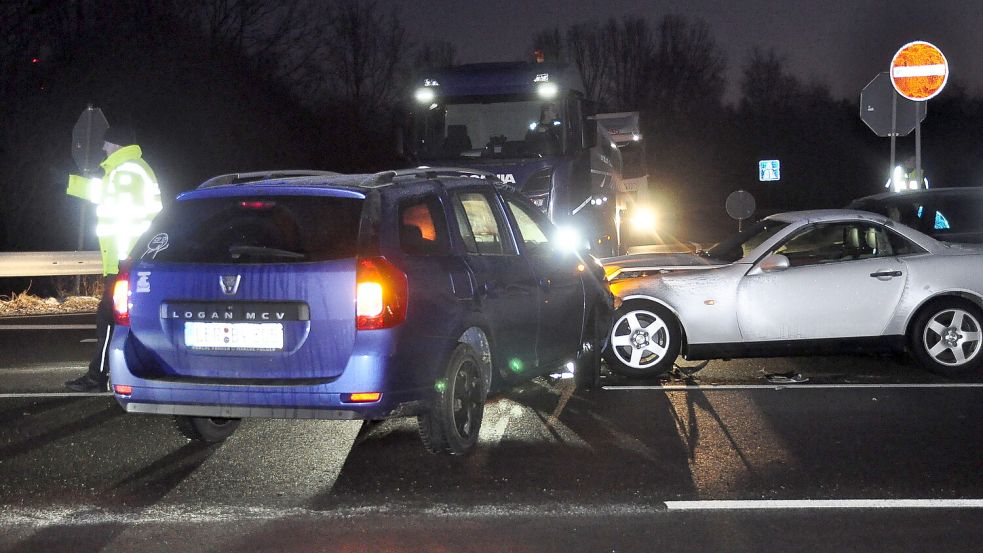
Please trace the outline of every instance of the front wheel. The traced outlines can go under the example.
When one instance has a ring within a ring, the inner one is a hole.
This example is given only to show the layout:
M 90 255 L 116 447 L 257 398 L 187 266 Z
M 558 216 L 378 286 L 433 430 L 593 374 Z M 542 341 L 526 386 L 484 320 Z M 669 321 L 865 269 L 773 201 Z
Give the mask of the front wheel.
M 444 372 L 444 376 L 437 384 L 438 393 L 429 411 L 418 417 L 418 427 L 423 445 L 429 452 L 438 454 L 464 455 L 472 452 L 476 444 L 482 420 L 486 392 L 486 388 L 478 356 L 471 347 L 465 344 L 459 344 L 452 354 Z
M 673 314 L 663 306 L 649 302 L 631 301 L 623 304 L 615 313 L 615 321 L 610 331 L 609 344 L 606 357 L 610 362 L 611 370 L 627 377 L 656 377 L 669 371 L 678 355 L 681 347 L 681 333 L 679 323 Z
M 176 428 L 188 439 L 207 443 L 215 443 L 224 441 L 233 434 L 240 424 L 241 419 L 227 418 L 182 416 L 174 416 Z
M 576 388 L 584 390 L 594 389 L 600 387 L 601 357 L 601 351 L 604 345 L 605 335 L 607 331 L 604 314 L 601 309 L 596 309 L 587 324 L 585 340 L 582 346 L 581 354 L 576 363 L 574 373 L 574 379 Z
M 981 324 L 983 314 L 977 306 L 968 302 L 954 299 L 944 299 L 931 304 L 920 313 L 909 333 L 909 342 L 913 355 L 924 368 L 943 375 L 953 377 L 969 374 L 979 369 L 983 364 Z

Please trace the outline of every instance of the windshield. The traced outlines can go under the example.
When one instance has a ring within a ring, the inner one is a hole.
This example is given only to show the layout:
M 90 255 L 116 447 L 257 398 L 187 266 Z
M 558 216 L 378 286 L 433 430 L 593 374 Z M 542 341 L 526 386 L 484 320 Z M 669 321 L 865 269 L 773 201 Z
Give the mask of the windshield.
M 418 113 L 416 120 L 416 141 L 418 157 L 422 160 L 472 158 L 535 158 L 559 155 L 562 151 L 564 122 L 560 102 L 497 97 L 492 101 L 467 101 L 436 104 Z
M 772 220 L 762 220 L 750 226 L 741 232 L 719 243 L 703 254 L 708 257 L 728 262 L 734 262 L 742 258 L 754 249 L 786 227 L 790 223 Z

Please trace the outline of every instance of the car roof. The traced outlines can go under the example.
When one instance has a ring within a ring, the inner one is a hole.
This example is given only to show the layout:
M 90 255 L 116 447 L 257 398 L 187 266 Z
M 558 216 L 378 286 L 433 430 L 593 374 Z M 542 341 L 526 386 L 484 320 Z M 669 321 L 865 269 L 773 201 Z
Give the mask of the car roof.
M 860 210 L 848 209 L 820 209 L 816 210 L 809 210 L 779 213 L 767 217 L 767 219 L 775 220 L 792 223 L 803 222 L 816 222 L 837 221 L 845 219 L 852 219 L 876 222 L 884 224 L 893 224 L 893 221 L 884 216 L 874 213 Z
M 363 198 L 369 190 L 393 187 L 404 188 L 437 181 L 449 188 L 486 184 L 507 189 L 512 189 L 501 182 L 495 174 L 473 169 L 449 167 L 419 167 L 411 169 L 393 170 L 374 173 L 346 174 L 323 171 L 295 170 L 280 170 L 245 173 L 231 173 L 210 178 L 191 191 L 178 196 L 179 200 L 221 196 L 280 193 L 306 195 L 326 195 Z
M 937 196 L 964 195 L 983 195 L 983 187 L 975 186 L 968 187 L 950 187 L 912 190 L 906 190 L 898 192 L 884 192 L 877 194 L 858 198 L 852 201 L 850 205 L 872 201 L 876 202 L 889 201 L 896 199 L 928 197 Z

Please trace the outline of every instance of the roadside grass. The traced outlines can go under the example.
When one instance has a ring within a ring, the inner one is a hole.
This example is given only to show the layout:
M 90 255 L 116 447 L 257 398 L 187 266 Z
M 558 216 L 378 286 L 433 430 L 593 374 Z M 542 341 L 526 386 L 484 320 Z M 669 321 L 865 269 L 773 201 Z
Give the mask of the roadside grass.
M 50 287 L 56 290 L 56 297 L 42 297 L 31 293 L 30 288 L 18 293 L 12 292 L 8 295 L 0 295 L 0 317 L 13 316 L 96 312 L 102 292 L 102 278 L 83 278 L 78 295 L 74 294 L 74 276 L 70 279 L 56 278 Z

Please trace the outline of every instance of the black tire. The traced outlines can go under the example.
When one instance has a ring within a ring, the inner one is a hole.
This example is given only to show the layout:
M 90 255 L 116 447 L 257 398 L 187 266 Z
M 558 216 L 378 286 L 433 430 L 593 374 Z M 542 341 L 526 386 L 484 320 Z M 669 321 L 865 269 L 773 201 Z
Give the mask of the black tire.
M 241 419 L 233 418 L 218 418 L 183 416 L 175 416 L 174 420 L 177 428 L 185 437 L 193 441 L 212 443 L 222 442 L 232 435 L 239 426 Z
M 465 455 L 473 451 L 476 445 L 483 415 L 484 404 L 486 397 L 486 387 L 479 358 L 472 348 L 465 344 L 459 344 L 451 355 L 444 372 L 443 382 L 428 412 L 418 416 L 418 427 L 424 447 L 431 453 L 438 454 Z
M 600 378 L 602 351 L 607 331 L 607 327 L 603 315 L 595 311 L 586 325 L 587 333 L 585 344 L 590 348 L 585 348 L 575 366 L 574 375 L 575 388 L 583 390 L 597 389 L 600 385 Z
M 910 351 L 918 363 L 925 369 L 949 377 L 957 377 L 969 375 L 979 371 L 983 363 L 983 312 L 974 304 L 968 301 L 955 298 L 945 298 L 933 302 L 922 308 L 909 330 L 908 338 Z
M 608 346 L 604 352 L 611 370 L 624 376 L 635 378 L 650 378 L 659 376 L 671 370 L 681 348 L 682 335 L 679 322 L 671 312 L 661 305 L 646 301 L 635 300 L 624 303 L 614 314 L 614 321 L 608 332 Z M 630 318 L 634 314 L 635 322 L 631 323 Z M 629 341 L 628 346 L 624 342 L 626 337 Z M 636 350 L 640 357 L 635 358 Z M 636 364 L 631 362 L 637 358 Z

